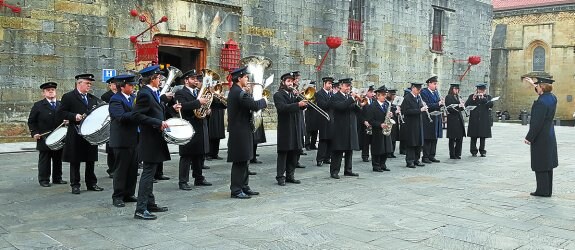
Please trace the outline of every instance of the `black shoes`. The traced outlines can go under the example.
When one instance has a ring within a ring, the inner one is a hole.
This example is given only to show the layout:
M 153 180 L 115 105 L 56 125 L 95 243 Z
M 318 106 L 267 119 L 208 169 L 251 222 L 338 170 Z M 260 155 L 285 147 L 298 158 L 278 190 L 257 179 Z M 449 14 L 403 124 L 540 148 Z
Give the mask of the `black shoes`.
M 134 218 L 136 219 L 147 220 L 153 220 L 157 219 L 157 216 L 152 214 L 148 211 L 147 210 L 142 212 L 137 212 L 134 214 Z
M 168 207 L 163 207 L 159 206 L 156 204 L 151 204 L 153 205 L 148 205 L 147 207 L 148 211 L 153 212 L 166 212 L 168 211 Z
M 254 195 L 259 195 L 260 193 L 256 191 L 254 191 L 250 189 L 251 190 L 244 190 L 243 193 L 247 195 L 253 196 Z
M 406 167 L 409 168 L 416 168 L 414 164 L 407 164 Z
M 323 163 L 322 161 L 317 161 L 316 166 L 320 167 L 324 164 Z
M 66 184 L 69 182 L 61 180 L 56 180 L 58 181 L 54 181 L 51 183 L 56 184 Z
M 137 197 L 133 196 L 127 196 L 129 197 L 124 197 L 123 201 L 126 202 L 137 202 Z
M 118 207 L 125 207 L 125 204 L 123 200 L 118 199 L 114 199 L 113 202 L 113 206 Z
M 210 169 L 210 167 L 205 165 L 201 167 L 203 168 L 201 169 Z
M 323 160 L 323 163 L 326 164 L 331 164 L 331 160 L 329 159 L 327 160 Z
M 262 162 L 263 161 L 258 161 L 260 160 L 253 158 L 255 159 L 250 160 L 250 163 L 257 164 L 261 164 Z
M 308 154 L 302 151 L 298 154 L 302 155 L 306 155 Z
M 306 166 L 304 166 L 298 163 L 296 166 L 296 168 L 306 168 Z
M 441 161 L 435 158 L 430 158 L 430 161 L 435 163 L 439 163 Z
M 257 172 L 255 172 L 248 170 L 248 175 L 257 175 Z
M 218 156 L 213 156 L 209 158 L 212 158 L 210 159 L 217 160 L 223 160 L 223 158 Z
M 541 194 L 535 192 L 531 192 L 530 194 L 531 196 L 544 197 L 551 197 L 550 193 L 549 195 Z
M 179 189 L 182 190 L 188 191 L 194 189 L 187 183 L 181 183 L 183 184 L 179 184 Z
M 330 177 L 334 179 L 340 179 L 340 176 L 337 174 L 331 174 Z
M 365 162 L 369 162 L 369 158 L 362 158 L 362 161 Z
M 355 176 L 355 177 L 359 176 L 359 174 L 352 172 L 351 172 L 344 173 L 344 176 Z
M 80 188 L 78 187 L 72 187 L 72 189 L 71 193 L 74 194 L 80 194 Z
M 457 159 L 457 157 L 455 156 L 450 156 L 450 159 Z
M 486 157 L 486 154 L 480 154 L 480 157 Z
M 39 186 L 45 187 L 49 187 L 52 185 L 48 182 L 43 182 L 39 183 L 41 185 Z
M 285 186 L 286 184 L 286 183 L 285 179 L 281 178 L 283 179 L 278 179 L 277 181 L 279 186 Z
M 425 164 L 423 164 L 418 161 L 414 162 L 415 167 L 416 166 L 420 166 L 421 167 L 425 166 Z
M 387 157 L 390 158 L 398 158 L 393 154 L 391 154 Z
M 170 177 L 168 177 L 164 175 L 161 175 L 156 178 L 154 179 L 159 180 L 170 180 Z
M 383 171 L 390 171 L 390 169 L 385 166 L 381 168 Z
M 92 191 L 101 191 L 105 190 L 97 185 L 93 185 L 93 186 L 87 188 L 87 190 Z
M 231 198 L 244 199 L 250 199 L 251 197 L 251 196 L 243 192 L 241 192 L 237 194 L 231 194 Z
M 373 172 L 383 172 L 384 170 L 380 168 L 372 168 Z
M 204 179 L 205 180 L 197 181 L 194 182 L 194 186 L 212 186 L 212 184 L 208 182 Z
M 302 181 L 291 178 L 287 178 L 285 181 L 285 182 L 290 183 L 296 184 L 300 184 L 301 182 Z
M 476 153 L 472 153 L 472 157 L 477 157 L 477 154 Z
M 427 159 L 422 159 L 423 164 L 424 163 L 430 164 L 433 162 L 431 160 Z M 417 166 L 417 163 L 416 164 Z

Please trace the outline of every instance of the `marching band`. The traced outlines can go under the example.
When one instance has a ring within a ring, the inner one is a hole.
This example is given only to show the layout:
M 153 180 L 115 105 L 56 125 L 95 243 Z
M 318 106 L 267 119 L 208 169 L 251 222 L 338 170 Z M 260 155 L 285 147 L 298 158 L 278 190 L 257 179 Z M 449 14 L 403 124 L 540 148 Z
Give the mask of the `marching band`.
M 246 200 L 259 193 L 249 188 L 249 164 L 261 163 L 256 157 L 257 144 L 265 141 L 264 126 L 261 116 L 268 106 L 269 92 L 267 88 L 273 79 L 273 74 L 264 83 L 262 70 L 246 65 L 230 73 L 231 83 L 228 95 L 224 96 L 221 82 L 217 84 L 218 74 L 208 69 L 197 71 L 193 69 L 183 73 L 171 66 L 168 75 L 157 65 L 140 70 L 139 75 L 118 75 L 108 82 L 110 90 L 100 99 L 89 93 L 94 79 L 92 74 L 77 75 L 75 89 L 63 95 L 61 101 L 56 100 L 56 83 L 48 82 L 41 85 L 44 98 L 33 105 L 28 122 L 32 138 L 36 139 L 39 152 L 38 181 L 42 187 L 50 187 L 50 174 L 53 184 L 67 184 L 62 178 L 62 161 L 70 163 L 70 182 L 72 194 L 80 194 L 80 163 L 85 162 L 85 182 L 89 191 L 101 191 L 94 170 L 94 162 L 98 160 L 97 146 L 106 143 L 109 173 L 113 180 L 112 205 L 123 208 L 126 202 L 137 202 L 134 218 L 147 220 L 156 219 L 154 212 L 166 212 L 169 208 L 155 204 L 152 184 L 158 179 L 170 179 L 162 174 L 163 162 L 171 159 L 167 143 L 179 145 L 179 170 L 178 187 L 182 190 L 193 190 L 188 182 L 191 169 L 195 186 L 211 186 L 202 173 L 205 160 L 220 160 L 219 141 L 225 137 L 224 114 L 227 109 L 227 129 L 228 133 L 227 162 L 231 162 L 230 197 Z M 470 153 L 486 157 L 485 139 L 491 137 L 489 114 L 494 102 L 483 84 L 477 85 L 477 90 L 464 101 L 459 97 L 459 84 L 451 84 L 445 99 L 439 93 L 437 76 L 426 80 L 427 88 L 422 88 L 423 83 L 413 83 L 403 96 L 397 96 L 397 90 L 371 86 L 362 95 L 352 88 L 352 78 L 336 80 L 329 76 L 323 77 L 321 83 L 300 89 L 299 71 L 285 73 L 281 76 L 278 90 L 272 95 L 277 115 L 277 184 L 284 187 L 286 183 L 301 184 L 294 174 L 304 149 L 317 151 L 315 161 L 318 168 L 328 163 L 330 178 L 339 179 L 343 159 L 343 176 L 359 176 L 353 169 L 352 152 L 362 149 L 362 161 L 371 162 L 373 172 L 390 171 L 387 160 L 396 157 L 396 142 L 400 141 L 399 154 L 405 154 L 406 168 L 441 162 L 436 157 L 437 144 L 443 133 L 442 115 L 446 117 L 450 159 L 461 159 L 463 137 L 471 136 Z M 137 195 L 136 190 L 139 163 L 143 167 Z M 470 110 L 468 132 L 464 128 L 464 115 Z M 96 110 L 106 110 L 105 115 L 96 115 Z M 178 91 L 171 87 L 178 84 L 184 84 Z M 83 127 L 94 127 L 92 132 L 85 132 Z M 476 147 L 476 138 L 480 138 L 480 148 Z

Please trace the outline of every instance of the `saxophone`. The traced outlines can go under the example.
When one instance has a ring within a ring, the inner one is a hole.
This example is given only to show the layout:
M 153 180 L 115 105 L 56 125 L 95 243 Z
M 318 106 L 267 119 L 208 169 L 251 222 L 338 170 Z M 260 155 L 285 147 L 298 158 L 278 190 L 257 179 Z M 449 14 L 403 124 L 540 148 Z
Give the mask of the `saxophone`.
M 384 128 L 382 130 L 383 135 L 388 136 L 391 134 L 393 126 L 394 125 L 396 124 L 395 120 L 392 119 L 389 115 L 391 111 L 391 103 L 388 102 L 388 107 L 385 114 L 386 114 L 384 122 L 384 124 L 388 125 Z

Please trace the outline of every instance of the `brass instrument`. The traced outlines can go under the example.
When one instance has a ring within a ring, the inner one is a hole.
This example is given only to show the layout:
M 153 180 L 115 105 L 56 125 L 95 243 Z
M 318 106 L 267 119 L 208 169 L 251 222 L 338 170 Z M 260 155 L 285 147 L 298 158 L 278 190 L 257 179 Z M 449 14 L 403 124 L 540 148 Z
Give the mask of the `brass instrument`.
M 168 76 L 165 81 L 164 80 L 163 86 L 160 92 L 160 96 L 165 94 L 174 87 L 172 85 L 177 77 L 181 77 L 183 74 L 179 69 L 173 66 L 170 66 L 168 69 Z
M 434 122 L 433 121 L 428 110 L 427 107 L 428 108 L 427 104 L 423 101 L 423 98 L 421 101 L 423 105 L 424 108 L 425 106 L 426 110 L 425 111 L 429 120 L 430 123 Z
M 387 125 L 382 130 L 383 135 L 388 136 L 391 134 L 393 126 L 394 125 L 396 124 L 395 120 L 391 119 L 392 118 L 388 115 L 391 113 L 391 103 L 388 102 L 388 107 L 385 114 L 386 115 L 385 117 L 384 124 Z
M 211 85 L 213 81 L 219 79 L 219 75 L 215 72 L 209 69 L 202 69 L 203 75 L 204 75 L 202 83 L 202 88 L 201 86 L 199 93 L 198 91 L 197 99 L 204 98 L 209 100 L 199 108 L 194 110 L 194 114 L 196 118 L 202 119 L 206 118 L 210 110 L 211 104 L 213 102 L 214 94 L 210 90 Z
M 326 119 L 330 122 L 330 118 L 328 113 L 322 109 L 315 103 L 314 104 L 315 98 L 315 92 L 316 92 L 315 88 L 310 86 L 306 88 L 303 92 L 299 91 L 297 97 L 302 100 L 306 100 L 308 105 L 309 106 L 315 110 Z M 293 91 L 294 89 L 295 88 L 290 89 Z
M 227 99 L 223 94 L 223 85 L 220 83 L 217 84 L 211 88 L 211 91 L 214 97 L 216 98 L 225 105 L 227 106 Z
M 251 89 L 253 97 L 255 101 L 261 100 L 264 96 L 264 91 L 273 81 L 273 74 L 264 81 L 264 71 L 272 66 L 272 62 L 269 58 L 262 56 L 248 56 L 240 60 L 240 64 L 243 66 L 247 66 L 247 70 L 249 73 L 249 78 L 248 82 L 252 85 Z M 252 112 L 254 127 L 254 131 L 260 127 L 263 123 L 262 110 Z

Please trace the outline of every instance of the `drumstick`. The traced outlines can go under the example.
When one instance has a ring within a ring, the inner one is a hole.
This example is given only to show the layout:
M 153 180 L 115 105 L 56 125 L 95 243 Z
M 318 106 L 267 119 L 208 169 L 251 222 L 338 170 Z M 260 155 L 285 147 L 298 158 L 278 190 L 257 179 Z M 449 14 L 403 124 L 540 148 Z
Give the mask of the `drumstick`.
M 40 134 L 41 137 L 45 135 L 49 134 L 54 131 L 61 127 L 66 123 L 64 122 L 63 121 L 60 125 L 53 130 L 45 132 L 45 133 Z
M 178 114 L 179 112 L 180 119 L 182 119 L 181 109 L 182 108 L 178 109 Z M 176 104 L 179 104 L 179 102 L 177 99 Z

